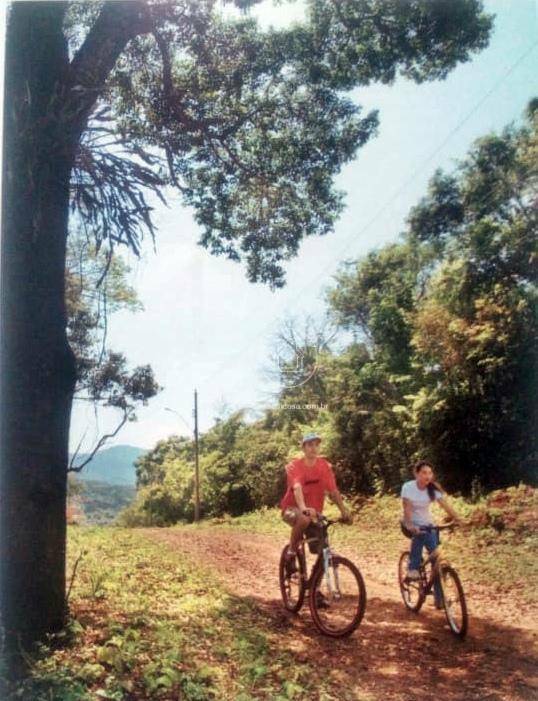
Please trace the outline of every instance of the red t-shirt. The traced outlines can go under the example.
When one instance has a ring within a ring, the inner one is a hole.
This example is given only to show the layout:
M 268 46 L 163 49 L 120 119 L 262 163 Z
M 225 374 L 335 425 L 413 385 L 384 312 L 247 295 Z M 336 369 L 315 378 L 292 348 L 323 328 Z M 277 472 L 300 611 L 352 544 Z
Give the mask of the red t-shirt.
M 306 464 L 304 458 L 296 458 L 286 465 L 287 481 L 287 490 L 280 503 L 281 510 L 298 506 L 292 489 L 296 483 L 301 484 L 306 506 L 322 512 L 325 492 L 332 492 L 337 488 L 332 466 L 325 458 L 319 456 L 311 467 Z

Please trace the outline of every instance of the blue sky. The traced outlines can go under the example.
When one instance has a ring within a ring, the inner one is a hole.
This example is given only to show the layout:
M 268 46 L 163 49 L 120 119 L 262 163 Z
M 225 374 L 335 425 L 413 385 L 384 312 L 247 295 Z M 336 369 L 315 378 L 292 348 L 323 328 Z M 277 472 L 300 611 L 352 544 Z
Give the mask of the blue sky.
M 456 159 L 463 157 L 474 139 L 520 118 L 529 99 L 538 93 L 538 39 L 537 4 L 531 0 L 486 0 L 485 8 L 496 15 L 494 34 L 488 48 L 452 72 L 445 81 L 418 85 L 400 79 L 392 86 L 374 86 L 354 91 L 352 96 L 365 110 L 380 109 L 380 135 L 359 151 L 357 159 L 342 171 L 337 183 L 347 194 L 347 207 L 330 236 L 304 240 L 297 258 L 287 264 L 287 287 L 277 291 L 247 282 L 242 265 L 213 257 L 195 243 L 200 233 L 190 214 L 176 198 L 168 209 L 160 205 L 154 214 L 158 229 L 156 254 L 148 240 L 140 260 L 127 255 L 132 271 L 131 280 L 146 310 L 135 314 L 118 313 L 110 321 L 110 346 L 125 353 L 132 365 L 150 363 L 165 391 L 138 412 L 139 420 L 125 427 L 115 442 L 150 447 L 158 440 L 178 432 L 187 433 L 192 420 L 192 394 L 198 388 L 200 429 L 208 429 L 224 401 L 231 408 L 248 407 L 260 409 L 272 388 L 262 370 L 267 369 L 272 337 L 283 317 L 318 316 L 324 312 L 323 295 L 342 259 L 356 258 L 396 238 L 403 229 L 407 212 L 426 191 L 427 182 L 437 167 L 452 169 Z M 102 412 L 97 426 L 92 410 L 75 407 L 72 428 L 72 444 L 87 430 L 87 448 L 96 436 L 114 426 L 114 415 Z M 273 7 L 269 4 L 260 10 L 263 22 L 282 24 L 300 15 L 301 5 Z M 171 406 L 182 418 L 165 410 Z

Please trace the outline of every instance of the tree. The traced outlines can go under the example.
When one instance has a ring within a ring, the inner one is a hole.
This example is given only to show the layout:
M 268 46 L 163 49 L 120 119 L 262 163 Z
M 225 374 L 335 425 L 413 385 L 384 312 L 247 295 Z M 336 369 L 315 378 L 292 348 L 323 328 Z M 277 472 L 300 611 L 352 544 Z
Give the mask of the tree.
M 328 401 L 324 378 L 325 367 L 331 355 L 331 345 L 336 334 L 326 318 L 315 320 L 311 315 L 301 319 L 289 317 L 282 320 L 272 339 L 272 351 L 269 364 L 265 372 L 266 376 L 279 384 L 277 392 L 272 394 L 283 406 L 278 411 L 280 429 L 301 423 L 307 423 L 317 415 L 320 406 Z
M 252 509 L 274 504 L 284 490 L 285 476 L 283 466 L 289 457 L 292 440 L 286 431 L 265 426 L 264 419 L 246 424 L 243 409 L 231 413 L 228 417 L 216 419 L 214 425 L 200 436 L 201 505 L 204 516 L 239 515 Z M 192 520 L 194 509 L 193 495 L 194 487 L 194 442 L 190 439 L 173 437 L 159 442 L 154 449 L 137 460 L 137 499 L 121 515 L 120 522 L 126 525 L 168 525 L 181 520 Z
M 96 250 L 94 242 L 89 240 L 79 231 L 71 232 L 68 242 L 66 273 L 67 338 L 75 356 L 77 381 L 74 394 L 74 400 L 93 404 L 96 414 L 99 406 L 112 407 L 122 413 L 115 430 L 101 436 L 83 460 L 77 459 L 78 447 L 71 457 L 68 472 L 80 472 L 109 439 L 117 435 L 127 422 L 136 420 L 136 406 L 144 404 L 160 390 L 149 365 L 140 366 L 128 372 L 124 355 L 107 348 L 107 336 L 109 316 L 119 310 L 137 311 L 142 308 L 135 291 L 127 282 L 128 268 L 122 259 L 114 254 Z M 82 435 L 79 448 L 86 436 Z
M 409 372 L 411 329 L 408 316 L 416 304 L 415 295 L 419 273 L 424 267 L 424 254 L 418 247 L 408 243 L 396 243 L 384 247 L 379 251 L 369 253 L 365 259 L 355 264 L 355 270 L 348 265 L 336 275 L 337 286 L 328 292 L 328 301 L 337 322 L 344 328 L 358 332 L 360 338 L 387 367 L 389 371 L 402 374 Z
M 491 23 L 477 0 L 345 1 L 310 0 L 308 21 L 289 30 L 261 32 L 252 18 L 223 20 L 212 0 L 121 0 L 91 3 L 49 2 L 14 2 L 8 11 L 5 71 L 2 261 L 2 430 L 1 587 L 2 619 L 8 641 L 30 642 L 61 627 L 65 618 L 65 507 L 69 420 L 76 379 L 76 361 L 67 341 L 64 274 L 70 205 L 97 233 L 97 243 L 110 249 L 122 243 L 137 251 L 144 231 L 154 234 L 146 192 L 160 193 L 162 185 L 173 184 L 192 208 L 203 232 L 199 242 L 214 254 L 245 261 L 248 278 L 278 287 L 284 284 L 282 262 L 297 253 L 302 236 L 329 232 L 343 204 L 332 178 L 376 130 L 377 114 L 364 115 L 341 91 L 376 81 L 391 82 L 400 73 L 418 81 L 443 78 L 453 67 L 487 44 Z M 242 9 L 256 3 L 236 0 Z
M 536 172 L 537 120 L 536 101 L 530 102 L 525 123 L 479 139 L 452 175 L 437 171 L 429 183 L 427 195 L 411 210 L 402 242 L 383 247 L 340 272 L 327 298 L 338 324 L 357 333 L 365 346 L 353 346 L 337 359 L 327 385 L 340 444 L 337 448 L 354 480 L 354 487 L 388 489 L 398 487 L 413 458 L 426 455 L 433 461 L 447 487 L 469 493 L 477 482 L 485 489 L 503 487 L 523 479 L 536 480 L 536 379 L 538 335 L 536 272 L 537 184 Z
M 536 259 L 537 255 L 537 180 L 536 155 L 538 132 L 538 116 L 535 99 L 529 105 L 524 125 L 507 127 L 501 134 L 491 134 L 477 140 L 452 179 L 452 206 L 442 214 L 444 197 L 436 184 L 446 178 L 438 173 L 427 196 L 411 213 L 409 235 L 440 252 L 438 265 L 433 272 L 425 295 L 417 306 L 413 335 L 414 363 L 420 372 L 421 390 L 411 401 L 421 410 L 412 412 L 421 444 L 428 444 L 432 456 L 446 476 L 448 485 L 470 492 L 473 480 L 486 489 L 506 486 L 520 480 L 535 480 L 537 464 L 536 423 L 538 410 L 536 386 L 538 336 Z

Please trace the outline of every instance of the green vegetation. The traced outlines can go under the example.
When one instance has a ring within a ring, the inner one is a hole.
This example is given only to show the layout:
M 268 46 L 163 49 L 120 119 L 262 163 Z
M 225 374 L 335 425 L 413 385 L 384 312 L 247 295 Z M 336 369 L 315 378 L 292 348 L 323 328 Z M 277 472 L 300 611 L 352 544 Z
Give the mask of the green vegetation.
M 273 506 L 284 487 L 283 465 L 290 454 L 290 439 L 284 431 L 270 430 L 258 424 L 248 425 L 243 419 L 243 412 L 238 412 L 221 421 L 200 437 L 201 500 L 204 506 L 204 514 L 210 516 L 226 513 L 237 515 L 262 505 Z M 121 515 L 120 523 L 124 525 L 167 525 L 184 520 L 193 520 L 193 467 L 194 453 L 192 440 L 173 437 L 167 440 L 159 442 L 155 448 L 137 460 L 137 482 L 139 490 L 136 502 Z
M 129 506 L 135 497 L 135 488 L 127 485 L 114 485 L 104 482 L 89 480 L 80 483 L 80 492 L 77 496 L 82 514 L 82 522 L 89 525 L 103 525 L 112 523 L 120 511 Z
M 69 573 L 73 570 L 74 562 L 80 556 L 70 600 L 72 619 L 66 629 L 41 651 L 33 666 L 31 677 L 13 691 L 11 698 L 38 701 L 85 701 L 91 699 L 181 699 L 185 701 L 205 701 L 209 699 L 251 700 L 260 696 L 277 700 L 309 698 L 309 664 L 299 665 L 272 643 L 272 633 L 264 616 L 249 602 L 226 594 L 209 570 L 146 540 L 141 533 L 115 528 L 73 528 L 69 532 Z M 325 695 L 327 701 L 336 697 Z
M 211 563 L 193 561 L 181 553 L 147 540 L 143 531 L 122 528 L 72 527 L 69 532 L 68 573 L 80 557 L 70 597 L 71 621 L 65 630 L 44 647 L 34 662 L 31 677 L 11 691 L 10 700 L 57 701 L 180 699 L 187 701 L 251 701 L 261 699 L 306 701 L 315 698 L 331 701 L 342 698 L 357 698 L 323 667 L 318 668 L 316 656 L 295 656 L 293 628 L 286 628 L 252 600 L 227 593 L 217 581 Z M 496 492 L 474 504 L 459 497 L 454 504 L 470 525 L 455 534 L 447 544 L 448 554 L 461 573 L 471 601 L 487 606 L 498 596 L 517 595 L 518 608 L 537 603 L 538 579 L 536 520 L 538 511 L 538 491 L 522 486 Z M 352 527 L 334 527 L 332 541 L 336 548 L 349 548 L 359 564 L 374 563 L 369 568 L 383 576 L 394 571 L 397 556 L 405 542 L 396 527 L 401 507 L 398 499 L 389 495 L 359 500 L 355 506 L 356 521 Z M 289 532 L 276 509 L 264 509 L 236 518 L 209 519 L 201 524 L 177 527 L 186 533 L 229 531 L 272 535 L 276 543 L 285 541 Z
M 427 196 L 409 213 L 407 230 L 398 243 L 388 245 L 339 273 L 336 286 L 329 294 L 329 303 L 339 322 L 363 339 L 334 361 L 333 389 L 329 406 L 335 430 L 334 455 L 339 457 L 350 484 L 358 488 L 397 489 L 412 460 L 425 454 L 432 460 L 447 488 L 470 494 L 478 484 L 485 490 L 537 479 L 536 444 L 537 401 L 536 376 L 538 346 L 536 209 L 531 206 L 536 197 L 536 153 L 538 146 L 538 112 L 531 103 L 523 126 L 506 128 L 503 133 L 479 138 L 453 176 L 438 171 L 431 180 Z
M 322 330 L 313 335 L 288 325 L 281 335 L 290 351 L 279 359 L 281 385 L 278 405 L 267 409 L 262 418 L 249 424 L 241 411 L 219 420 L 201 439 L 202 504 L 205 516 L 238 515 L 263 506 L 275 506 L 284 489 L 284 464 L 297 451 L 301 432 L 314 428 L 324 436 L 323 451 L 334 465 L 341 485 L 352 494 L 396 493 L 415 459 L 425 456 L 432 460 L 442 483 L 451 492 L 473 497 L 523 481 L 534 484 L 538 471 L 536 367 L 538 350 L 536 209 L 538 101 L 531 102 L 523 124 L 479 139 L 454 174 L 435 173 L 426 196 L 409 214 L 408 225 L 399 242 L 388 245 L 343 268 L 327 296 L 328 310 L 338 327 L 352 332 L 356 340 L 338 353 L 333 351 Z M 192 518 L 193 445 L 187 438 L 163 441 L 137 462 L 138 499 L 122 517 L 124 525 L 165 525 Z M 289 370 L 302 361 L 289 383 Z

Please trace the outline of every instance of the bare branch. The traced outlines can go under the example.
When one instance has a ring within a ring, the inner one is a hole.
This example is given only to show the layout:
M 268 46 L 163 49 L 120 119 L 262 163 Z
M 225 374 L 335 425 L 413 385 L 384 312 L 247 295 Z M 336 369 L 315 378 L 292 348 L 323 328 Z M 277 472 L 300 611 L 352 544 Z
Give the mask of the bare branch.
M 106 346 L 108 331 L 108 323 L 107 300 L 107 294 L 106 289 L 103 292 L 103 323 L 104 326 L 103 331 L 101 350 L 98 362 L 98 366 L 102 363 L 106 353 Z
M 99 440 L 93 450 L 83 462 L 75 467 L 71 464 L 68 469 L 68 472 L 73 472 L 77 473 L 82 471 L 82 470 L 93 458 L 98 451 L 106 442 L 108 440 L 116 436 L 127 421 L 130 414 L 129 409 L 124 409 L 124 414 L 121 421 L 113 432 L 108 434 L 104 434 Z
M 77 456 L 78 456 L 80 449 L 87 433 L 87 431 L 85 431 L 82 436 L 74 452 L 71 457 L 68 470 L 69 471 L 73 466 Z
M 72 574 L 70 580 L 69 586 L 66 594 L 65 601 L 66 607 L 68 604 L 70 595 L 73 585 L 75 578 L 76 573 L 79 563 L 86 552 L 85 550 L 81 551 L 74 564 Z

